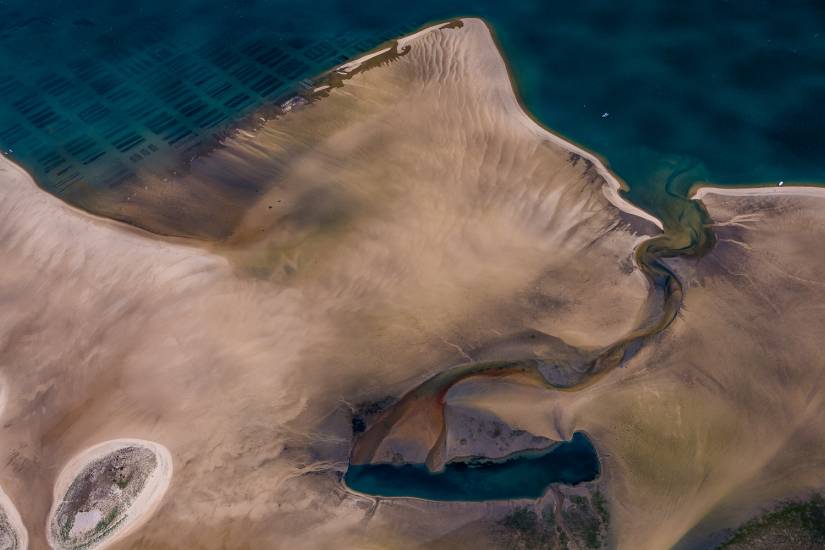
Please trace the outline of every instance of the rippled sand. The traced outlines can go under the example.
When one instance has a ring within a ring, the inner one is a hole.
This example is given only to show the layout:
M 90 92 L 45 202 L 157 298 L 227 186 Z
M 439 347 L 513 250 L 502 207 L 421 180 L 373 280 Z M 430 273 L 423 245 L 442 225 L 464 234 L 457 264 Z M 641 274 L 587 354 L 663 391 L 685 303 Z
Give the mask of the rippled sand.
M 541 436 L 556 434 L 560 416 L 574 429 L 583 429 L 593 436 L 604 462 L 605 481 L 613 498 L 613 545 L 622 548 L 665 548 L 680 541 L 688 547 L 706 547 L 724 539 L 723 532 L 782 499 L 822 489 L 825 484 L 825 436 L 820 419 L 825 412 L 822 344 L 825 333 L 825 286 L 820 276 L 825 256 L 819 252 L 825 226 L 825 190 L 788 188 L 718 192 L 703 188 L 701 197 L 714 221 L 718 244 L 703 260 L 671 260 L 671 264 L 687 287 L 682 313 L 667 330 L 636 357 L 591 388 L 572 396 L 492 386 L 465 400 Z
M 477 521 L 486 526 L 519 503 L 433 503 L 373 500 L 347 492 L 339 482 L 351 446 L 351 409 L 364 402 L 399 396 L 425 379 L 522 330 L 540 330 L 587 349 L 607 345 L 644 321 L 657 301 L 631 259 L 634 245 L 659 229 L 618 197 L 615 182 L 596 160 L 546 132 L 522 112 L 490 33 L 479 20 L 463 20 L 463 25 L 431 29 L 393 46 L 403 54 L 350 77 L 327 97 L 268 122 L 254 133 L 240 133 L 192 170 L 222 180 L 242 166 L 256 196 L 213 212 L 218 239 L 209 244 L 166 240 L 73 210 L 37 189 L 26 174 L 4 160 L 0 166 L 0 299 L 0 372 L 9 384 L 1 434 L 4 462 L 0 483 L 19 509 L 34 548 L 42 548 L 55 478 L 71 457 L 102 440 L 144 438 L 168 448 L 176 468 L 159 509 L 121 543 L 132 548 L 411 547 L 448 536 Z M 563 396 L 511 385 L 488 387 L 462 401 L 539 436 L 557 439 L 582 428 L 592 434 L 605 463 L 605 486 L 614 511 L 613 538 L 621 548 L 658 547 L 674 542 L 752 480 L 778 449 L 771 426 L 811 418 L 819 401 L 800 390 L 815 374 L 817 323 L 796 326 L 797 317 L 787 315 L 774 345 L 793 335 L 795 347 L 765 347 L 760 330 L 777 329 L 775 309 L 796 306 L 799 319 L 816 317 L 814 276 L 794 273 L 798 292 L 779 292 L 786 279 L 764 266 L 761 254 L 792 254 L 778 265 L 810 265 L 809 248 L 772 247 L 793 242 L 802 223 L 812 233 L 816 199 L 807 197 L 800 214 L 720 227 L 720 247 L 699 264 L 678 264 L 690 286 L 684 313 L 663 337 L 587 391 Z M 735 206 L 709 196 L 705 200 L 718 220 L 733 220 Z M 461 541 L 474 547 L 493 544 L 482 528 Z M 148 194 L 135 212 L 156 215 L 157 195 Z M 724 231 L 742 231 L 749 248 L 724 241 Z M 226 199 L 203 198 L 213 209 Z M 755 272 L 741 275 L 745 260 Z
M 632 246 L 652 225 L 619 212 L 611 185 L 591 161 L 572 155 L 520 111 L 499 55 L 483 23 L 468 20 L 462 29 L 434 30 L 409 40 L 410 52 L 390 64 L 357 74 L 328 97 L 269 124 L 253 138 L 239 137 L 218 155 L 249 154 L 277 157 L 283 143 L 314 140 L 302 155 L 285 155 L 287 176 L 244 217 L 231 242 L 207 250 L 164 241 L 77 212 L 37 190 L 24 173 L 4 163 L 0 231 L 4 268 L 0 285 L 9 314 L 2 318 L 2 362 L 10 397 L 2 435 L 9 462 L 0 479 L 21 510 L 35 542 L 41 545 L 55 477 L 68 459 L 97 441 L 126 437 L 153 440 L 169 448 L 177 468 L 161 510 L 131 540 L 147 545 L 215 545 L 217 540 L 257 546 L 298 541 L 305 545 L 346 537 L 405 537 L 383 521 L 365 524 L 371 503 L 342 492 L 335 473 L 344 470 L 350 442 L 350 404 L 401 393 L 417 380 L 465 358 L 466 352 L 524 328 L 538 328 L 593 347 L 611 341 L 644 314 L 648 283 L 632 267 Z M 413 530 L 431 522 L 430 517 L 409 520 Z

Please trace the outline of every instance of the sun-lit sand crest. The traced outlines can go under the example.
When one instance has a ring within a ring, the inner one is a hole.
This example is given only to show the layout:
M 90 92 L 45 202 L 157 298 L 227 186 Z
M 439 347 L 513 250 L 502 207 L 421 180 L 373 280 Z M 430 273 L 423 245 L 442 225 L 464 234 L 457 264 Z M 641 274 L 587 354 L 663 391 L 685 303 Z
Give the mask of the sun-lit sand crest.
M 104 548 L 136 529 L 151 516 L 158 507 L 169 485 L 172 475 L 172 459 L 168 450 L 158 443 L 135 439 L 119 439 L 98 444 L 80 453 L 65 466 L 58 477 L 54 491 L 54 501 L 47 528 L 49 543 L 55 549 L 90 548 Z
M 0 377 L 0 417 L 2 417 L 4 410 L 8 400 L 8 388 L 6 383 L 4 379 Z
M 633 248 L 657 232 L 655 224 L 624 211 L 609 172 L 539 127 L 523 113 L 488 29 L 478 20 L 463 20 L 463 28 L 432 29 L 400 44 L 409 52 L 359 72 L 327 96 L 227 141 L 224 148 L 194 163 L 191 179 L 175 185 L 202 190 L 232 175 L 261 184 L 253 205 L 227 226 L 228 238 L 204 248 L 170 243 L 79 212 L 46 195 L 18 168 L 0 160 L 0 289 L 7 305 L 0 323 L 0 365 L 13 388 L 2 434 L 7 465 L 0 477 L 24 518 L 46 518 L 57 473 L 85 445 L 127 433 L 164 442 L 177 466 L 162 512 L 132 534 L 145 547 L 279 546 L 312 548 L 389 546 L 398 547 L 488 548 L 503 544 L 497 522 L 518 506 L 548 511 L 566 496 L 553 486 L 539 502 L 443 503 L 404 500 L 378 501 L 344 491 L 340 483 L 352 441 L 353 416 L 406 392 L 449 366 L 526 347 L 515 335 L 549 333 L 579 347 L 598 349 L 636 327 L 661 304 L 633 261 Z M 687 291 L 679 317 L 624 364 L 581 392 L 562 392 L 510 383 L 479 383 L 447 397 L 458 408 L 533 435 L 516 441 L 566 440 L 577 429 L 593 437 L 604 465 L 602 478 L 575 494 L 601 489 L 610 509 L 610 544 L 618 548 L 666 548 L 685 536 L 698 538 L 745 520 L 756 508 L 821 484 L 825 467 L 814 443 L 823 440 L 821 389 L 822 289 L 814 271 L 821 266 L 821 197 L 727 197 L 705 196 L 720 242 L 701 262 L 671 260 Z M 153 203 L 168 198 L 148 181 L 144 196 L 134 196 L 135 216 L 156 214 Z M 89 527 L 103 515 L 82 509 L 76 525 Z M 412 429 L 397 439 L 414 451 L 421 434 Z M 46 544 L 45 524 L 28 534 L 39 548 Z M 61 474 L 61 495 L 72 481 Z
M 4 491 L 0 487 L 0 550 L 25 550 L 28 546 L 28 533 L 16 508 Z
M 0 550 L 25 550 L 28 546 L 28 534 L 16 508 L 11 500 L 0 486 Z M 4 380 L 0 377 L 0 417 L 1 419 L 8 397 L 8 387 Z
M 649 293 L 644 277 L 632 268 L 632 247 L 656 227 L 642 222 L 632 229 L 602 191 L 606 183 L 590 161 L 539 135 L 531 120 L 512 117 L 519 109 L 503 64 L 483 22 L 467 21 L 463 29 L 434 30 L 414 40 L 407 55 L 357 74 L 327 97 L 270 123 L 251 137 L 240 135 L 204 162 L 228 173 L 270 162 L 286 163 L 272 195 L 263 194 L 229 241 L 213 248 L 218 254 L 152 239 L 112 223 L 84 216 L 37 190 L 23 171 L 6 164 L 1 232 L 10 295 L 36 301 L 7 320 L 13 326 L 36 326 L 33 336 L 11 340 L 3 359 L 20 367 L 7 372 L 23 395 L 44 395 L 45 405 L 21 403 L 4 434 L 15 454 L 16 470 L 4 470 L 4 479 L 35 480 L 23 501 L 24 514 L 39 517 L 52 492 L 50 468 L 57 472 L 75 451 L 70 442 L 107 439 L 125 432 L 163 441 L 180 465 L 164 511 L 138 532 L 142 539 L 158 544 L 210 546 L 218 536 L 259 547 L 293 543 L 314 547 L 362 540 L 363 498 L 342 492 L 337 475 L 345 468 L 351 432 L 349 404 L 401 393 L 416 379 L 463 360 L 464 354 L 522 328 L 539 327 L 591 346 L 603 345 L 632 325 Z M 476 505 L 408 524 L 441 535 L 480 513 Z M 219 502 L 201 490 L 207 476 L 220 490 Z M 596 276 L 601 290 L 593 294 L 580 282 Z M 383 532 L 381 513 L 371 515 L 370 526 Z M 281 242 L 285 254 L 267 252 L 269 245 Z M 298 154 L 290 152 L 295 143 L 312 145 Z M 411 533 L 387 534 L 400 544 Z M 423 138 L 439 140 L 442 147 L 431 148 Z M 284 522 L 287 513 L 308 520 Z M 38 278 L 12 276 L 36 271 Z M 191 429 L 208 424 L 209 434 Z M 268 212 L 286 219 L 265 219 Z M 199 518 L 215 518 L 207 527 Z

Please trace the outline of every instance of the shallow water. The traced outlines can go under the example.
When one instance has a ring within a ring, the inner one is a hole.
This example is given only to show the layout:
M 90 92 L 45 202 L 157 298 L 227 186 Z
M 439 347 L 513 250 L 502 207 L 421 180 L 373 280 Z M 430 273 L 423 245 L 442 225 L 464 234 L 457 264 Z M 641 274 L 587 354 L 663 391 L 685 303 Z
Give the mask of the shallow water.
M 443 472 L 431 473 L 424 464 L 392 465 L 388 464 L 368 465 L 350 465 L 345 477 L 346 484 L 356 491 L 379 496 L 403 496 L 442 501 L 460 500 L 465 501 L 497 500 L 540 497 L 550 484 L 557 483 L 572 485 L 596 479 L 601 471 L 596 451 L 588 438 L 582 432 L 575 432 L 570 442 L 563 442 L 546 451 L 529 452 L 502 462 L 448 463 Z
M 29 169 L 42 185 L 59 196 L 75 186 L 111 187 L 143 172 L 165 173 L 177 169 L 204 145 L 260 106 L 295 92 L 308 78 L 429 21 L 459 16 L 483 16 L 494 28 L 528 110 L 544 124 L 604 156 L 614 170 L 631 184 L 630 199 L 659 214 L 699 179 L 727 182 L 825 180 L 823 117 L 819 111 L 825 97 L 825 8 L 814 2 L 786 6 L 780 2 L 705 0 L 688 4 L 642 0 L 617 5 L 607 1 L 586 2 L 426 0 L 410 3 L 321 1 L 308 5 L 279 0 L 142 2 L 127 4 L 95 0 L 76 3 L 13 1 L 0 3 L 0 149 Z M 430 474 L 423 465 L 351 466 L 345 479 L 354 489 L 373 494 L 414 496 L 442 500 L 482 500 L 540 496 L 551 482 L 576 483 L 599 475 L 595 450 L 582 434 L 548 452 L 472 467 L 452 464 L 442 474 Z
M 655 211 L 669 200 L 661 178 L 648 178 L 651 163 L 683 156 L 699 161 L 707 170 L 701 177 L 728 183 L 825 180 L 823 117 L 820 113 L 825 93 L 825 10 L 818 2 L 794 3 L 792 9 L 781 2 L 704 0 L 687 4 L 641 0 L 619 4 L 603 0 L 588 2 L 428 0 L 412 3 L 320 1 L 308 4 L 277 0 L 140 2 L 127 4 L 96 0 L 75 3 L 11 0 L 0 4 L 0 148 L 32 172 L 41 184 L 59 195 L 74 186 L 113 186 L 141 171 L 168 173 L 187 161 L 203 143 L 261 105 L 295 91 L 305 79 L 428 21 L 463 15 L 483 16 L 495 29 L 527 107 L 543 123 L 603 155 L 632 186 L 631 199 Z M 673 192 L 684 194 L 687 183 Z

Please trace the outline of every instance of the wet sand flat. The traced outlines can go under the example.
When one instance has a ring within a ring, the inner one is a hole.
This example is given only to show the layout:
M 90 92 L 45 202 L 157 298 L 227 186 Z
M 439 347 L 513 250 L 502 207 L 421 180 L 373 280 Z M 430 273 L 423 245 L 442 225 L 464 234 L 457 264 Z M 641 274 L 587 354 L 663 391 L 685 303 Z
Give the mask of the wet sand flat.
M 42 548 L 54 482 L 67 460 L 100 441 L 129 437 L 154 441 L 169 449 L 176 470 L 158 511 L 120 544 L 130 547 L 299 546 L 323 547 L 333 541 L 356 545 L 372 540 L 396 541 L 400 545 L 448 532 L 465 519 L 500 513 L 482 503 L 463 509 L 453 522 L 438 521 L 440 510 L 430 510 L 400 526 L 371 513 L 371 500 L 345 492 L 339 481 L 350 451 L 352 407 L 401 394 L 418 381 L 464 360 L 468 352 L 528 328 L 559 335 L 584 346 L 599 347 L 627 331 L 647 310 L 648 282 L 633 266 L 633 246 L 657 227 L 621 210 L 615 181 L 593 160 L 539 128 L 520 109 L 501 58 L 483 22 L 468 19 L 458 28 L 434 29 L 396 45 L 407 53 L 353 75 L 326 97 L 272 121 L 252 135 L 241 134 L 204 162 L 225 171 L 253 156 L 283 164 L 270 190 L 259 198 L 226 240 L 208 245 L 163 239 L 75 211 L 37 189 L 27 175 L 4 160 L 0 228 L 0 253 L 4 259 L 0 291 L 9 312 L 0 322 L 2 371 L 9 394 L 2 434 L 5 461 L 0 481 L 22 514 L 34 548 Z
M 32 548 L 46 548 L 46 527 L 55 483 L 70 458 L 102 441 L 123 438 L 147 439 L 168 448 L 175 469 L 167 492 L 153 516 L 118 543 L 125 548 L 416 547 L 478 525 L 490 525 L 524 502 L 436 503 L 406 499 L 380 501 L 346 491 L 339 480 L 349 460 L 353 413 L 367 405 L 396 399 L 432 376 L 490 349 L 511 349 L 515 336 L 532 329 L 585 349 L 599 349 L 639 326 L 660 302 L 633 260 L 633 248 L 660 229 L 618 196 L 617 183 L 597 160 L 538 126 L 522 111 L 494 42 L 482 21 L 469 19 L 394 43 L 395 54 L 349 76 L 326 96 L 227 141 L 225 147 L 202 159 L 193 173 L 222 180 L 237 171 L 256 183 L 230 215 L 216 214 L 219 239 L 208 242 L 164 239 L 79 212 L 40 191 L 23 171 L 0 160 L 0 294 L 6 313 L 0 319 L 0 370 L 9 396 L 0 433 L 4 463 L 0 483 L 23 517 Z M 820 196 L 723 196 L 710 193 L 704 197 L 719 243 L 703 260 L 670 261 L 686 288 L 683 309 L 671 326 L 624 365 L 580 392 L 562 392 L 516 383 L 485 383 L 454 396 L 456 407 L 478 410 L 536 436 L 558 441 L 581 429 L 593 438 L 603 462 L 602 486 L 611 505 L 611 543 L 620 548 L 662 548 L 742 521 L 753 505 L 822 484 L 820 417 L 822 284 L 818 280 L 823 205 Z M 468 547 L 494 546 L 484 528 L 459 538 Z M 161 193 L 136 201 L 135 212 L 150 215 Z M 205 213 L 227 198 L 204 197 Z M 409 440 L 420 436 L 411 422 Z
M 780 190 L 702 191 L 701 198 L 715 222 L 716 247 L 701 260 L 670 260 L 687 289 L 681 313 L 674 323 L 621 369 L 611 373 L 593 387 L 577 394 L 554 395 L 521 388 L 486 387 L 457 401 L 490 410 L 504 420 L 539 435 L 556 438 L 561 424 L 563 436 L 571 429 L 585 430 L 596 441 L 604 463 L 605 483 L 613 499 L 613 543 L 617 548 L 708 547 L 729 529 L 785 499 L 821 489 L 825 480 L 825 454 L 822 450 L 823 360 L 825 284 L 819 279 L 825 259 L 820 252 L 825 216 L 825 190 L 784 188 Z

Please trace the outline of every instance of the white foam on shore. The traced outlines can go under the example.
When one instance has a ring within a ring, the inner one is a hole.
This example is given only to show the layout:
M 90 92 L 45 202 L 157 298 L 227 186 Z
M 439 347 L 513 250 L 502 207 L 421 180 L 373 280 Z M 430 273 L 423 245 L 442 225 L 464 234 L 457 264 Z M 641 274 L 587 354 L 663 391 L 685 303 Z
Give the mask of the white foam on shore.
M 729 196 L 776 196 L 783 195 L 808 196 L 821 197 L 825 196 L 825 188 L 816 186 L 804 185 L 790 185 L 786 184 L 782 186 L 773 186 L 757 185 L 750 187 L 720 187 L 711 185 L 698 187 L 694 189 L 689 198 L 695 200 L 700 200 L 706 196 L 711 194 Z
M 333 71 L 346 74 L 352 72 L 360 67 L 364 63 L 391 50 L 391 46 L 363 55 L 353 60 L 336 67 Z M 444 23 L 440 23 L 422 29 L 410 35 L 398 38 L 396 43 L 399 50 L 404 46 L 426 34 L 443 27 Z M 330 87 L 328 86 L 322 86 L 315 89 L 316 92 Z
M 390 51 L 389 47 L 367 54 L 363 56 L 338 67 L 334 71 L 345 73 L 349 73 L 360 67 L 362 64 L 371 59 L 378 56 Z
M 0 487 L 0 508 L 5 514 L 10 525 L 14 530 L 18 540 L 20 550 L 26 550 L 28 546 L 28 533 L 18 512 L 12 501 L 4 491 Z
M 516 106 L 513 110 L 513 115 L 518 117 L 524 125 L 540 138 L 553 143 L 591 162 L 598 173 L 608 184 L 602 188 L 604 195 L 613 206 L 626 213 L 645 219 L 663 230 L 663 224 L 659 219 L 623 198 L 618 192 L 626 187 L 613 173 L 609 171 L 598 156 L 591 152 L 586 150 L 543 126 L 527 113 L 519 101 L 516 90 L 513 86 L 513 77 L 509 72 L 509 67 L 506 67 L 512 96 L 516 102 Z M 443 26 L 443 23 L 410 36 L 405 39 L 408 40 L 421 34 Z M 466 24 L 476 22 L 486 26 L 483 20 L 475 18 L 461 19 Z M 502 62 L 506 64 L 503 52 L 499 50 L 498 53 Z M 488 26 L 487 31 L 492 35 L 492 31 Z
M 157 459 L 157 465 L 147 478 L 141 491 L 128 508 L 123 520 L 109 535 L 98 542 L 92 543 L 88 548 L 105 548 L 133 532 L 145 523 L 159 507 L 163 497 L 171 481 L 173 470 L 173 464 L 171 454 L 165 446 L 147 440 L 123 438 L 108 441 L 92 446 L 73 457 L 60 472 L 54 487 L 52 506 L 47 520 L 46 531 L 49 544 L 54 549 L 63 549 L 59 542 L 54 540 L 52 529 L 55 514 L 71 484 L 75 479 L 90 463 L 125 447 L 136 446 L 146 448 L 153 452 Z
M 11 500 L 5 492 L 0 487 L 0 509 L 6 515 L 10 526 L 15 532 L 21 550 L 26 550 L 28 543 L 28 533 L 16 508 Z M 2 415 L 8 400 L 8 387 L 4 380 L 0 377 L 0 417 Z
M 592 163 L 599 174 L 608 184 L 603 190 L 604 195 L 613 206 L 626 213 L 645 219 L 663 230 L 663 224 L 659 219 L 624 199 L 618 192 L 626 187 L 616 176 L 611 173 L 597 156 L 547 129 L 530 116 L 519 103 L 516 91 L 512 84 L 512 76 L 507 68 L 512 95 L 516 102 L 516 107 L 513 113 L 536 135 L 586 159 Z M 412 34 L 399 38 L 397 42 L 399 49 L 408 45 L 414 45 L 415 41 L 436 30 L 445 30 L 444 25 L 450 22 L 441 22 L 422 29 Z M 365 55 L 338 67 L 336 71 L 344 73 L 349 73 L 358 68 L 365 62 L 388 51 L 389 47 Z M 476 18 L 463 18 L 459 20 L 465 24 L 480 24 L 486 27 L 489 34 L 493 33 L 482 19 Z M 504 62 L 503 52 L 499 51 L 500 59 Z
M 621 211 L 644 219 L 652 223 L 660 229 L 664 229 L 661 220 L 626 200 L 620 195 L 619 191 L 625 189 L 625 185 L 611 172 L 605 166 L 599 157 L 556 134 L 541 125 L 519 106 L 518 114 L 529 127 L 539 136 L 591 162 L 600 176 L 609 184 L 603 187 L 602 191 L 610 203 Z M 515 98 L 516 91 L 512 91 Z
M 399 38 L 397 42 L 400 48 L 415 40 L 435 30 L 443 29 L 445 24 L 447 24 L 450 22 L 442 22 L 437 24 L 426 27 L 412 34 Z M 463 18 L 461 22 L 465 21 Z
M 645 219 L 663 230 L 663 224 L 659 219 L 623 198 L 619 192 L 626 187 L 604 164 L 599 157 L 546 128 L 534 120 L 523 108 L 519 107 L 517 114 L 536 134 L 591 162 L 598 173 L 609 184 L 602 189 L 605 197 L 617 208 L 624 212 Z M 807 185 L 789 185 L 783 181 L 781 185 L 774 186 L 766 185 L 756 185 L 752 187 L 719 187 L 711 185 L 702 186 L 695 189 L 689 198 L 698 200 L 709 194 L 733 196 L 775 195 L 780 194 L 793 195 L 822 196 L 825 189 Z M 433 31 L 443 29 L 445 23 L 441 22 L 422 29 L 410 35 L 399 38 L 397 42 L 399 47 L 413 44 L 416 40 Z M 359 67 L 365 62 L 388 51 L 388 47 L 356 59 L 336 69 L 343 72 L 350 72 Z M 486 25 L 483 20 L 472 18 L 460 19 L 465 23 L 479 22 Z M 513 89 L 514 98 L 517 92 Z

